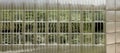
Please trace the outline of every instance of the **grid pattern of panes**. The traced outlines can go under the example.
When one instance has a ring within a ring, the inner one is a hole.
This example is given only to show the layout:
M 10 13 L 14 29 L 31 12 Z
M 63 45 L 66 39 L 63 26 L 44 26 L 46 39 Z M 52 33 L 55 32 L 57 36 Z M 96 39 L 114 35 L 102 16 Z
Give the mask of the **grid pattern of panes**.
M 0 13 L 0 34 L 1 38 L 0 44 L 76 44 L 83 45 L 88 44 L 92 45 L 103 44 L 104 46 L 105 40 L 105 11 L 103 10 L 1 10 Z

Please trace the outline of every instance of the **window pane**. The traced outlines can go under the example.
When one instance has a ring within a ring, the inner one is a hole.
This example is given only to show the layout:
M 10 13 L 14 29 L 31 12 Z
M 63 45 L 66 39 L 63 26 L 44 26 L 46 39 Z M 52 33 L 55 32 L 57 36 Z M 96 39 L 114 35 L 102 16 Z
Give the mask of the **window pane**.
M 105 19 L 105 12 L 103 11 L 94 11 L 94 17 L 95 21 L 104 21 Z
M 51 34 L 48 36 L 48 40 L 49 44 L 57 44 L 57 39 L 58 41 L 57 36 L 56 34 Z
M 51 33 L 57 32 L 57 28 L 56 23 L 49 23 L 49 31 L 50 33 L 53 32 Z
M 50 10 L 51 11 L 47 10 L 49 11 L 7 11 L 1 12 L 1 14 L 5 14 L 5 16 L 2 15 L 0 19 L 1 19 L 5 22 L 1 22 L 1 26 L 2 28 L 1 32 L 4 33 L 20 33 L 20 35 L 24 35 L 25 36 L 14 35 L 10 35 L 13 36 L 14 44 L 20 44 L 18 43 L 25 44 L 34 44 L 34 42 L 35 41 L 36 41 L 35 43 L 40 44 L 45 44 L 47 39 L 46 38 L 47 35 L 48 35 L 48 43 L 51 44 L 58 44 L 56 43 L 65 44 L 94 44 L 100 44 L 101 42 L 101 41 L 99 41 L 103 38 L 99 38 L 97 37 L 102 37 L 102 35 L 96 34 L 97 33 L 104 33 L 105 31 L 103 30 L 104 28 L 105 23 L 104 22 L 105 16 L 103 11 L 77 11 L 61 10 L 57 11 L 53 10 L 54 11 Z M 8 40 L 9 38 L 8 39 L 3 36 L 3 43 L 10 44 Z M 59 32 L 57 30 L 57 25 L 60 26 Z M 46 31 L 48 31 L 48 33 L 49 34 L 45 35 Z M 37 32 L 38 33 L 37 35 L 33 32 Z M 70 27 L 71 31 L 71 32 L 68 30 Z M 58 35 L 57 33 L 60 33 L 58 37 L 57 35 Z M 91 34 L 91 33 L 96 33 L 95 34 Z M 102 39 L 102 43 L 103 43 L 104 39 L 103 41 Z M 45 19 L 48 18 L 48 20 Z M 60 23 L 60 25 L 57 24 Z M 48 24 L 47 26 L 45 25 Z M 25 33 L 27 34 L 22 34 Z M 82 33 L 83 35 L 80 34 Z M 99 40 L 95 40 L 98 39 L 99 39 Z M 9 18 L 10 17 L 12 18 Z M 23 31 L 24 30 L 26 31 Z M 84 38 L 81 38 L 82 37 Z M 34 39 L 35 38 L 37 39 Z M 72 39 L 69 39 L 70 38 Z
M 81 29 L 80 28 L 80 23 L 72 23 L 71 27 L 72 25 L 72 33 L 78 33 L 79 31 L 79 34 Z
M 46 14 L 48 14 L 48 21 L 57 21 L 58 17 L 57 15 L 58 11 L 50 11 Z
M 72 34 L 71 40 L 72 42 L 70 43 L 75 44 L 81 44 L 81 35 L 79 34 Z
M 83 32 L 88 33 L 92 33 L 92 23 L 83 23 Z
M 60 23 L 60 32 L 65 33 L 69 32 L 68 31 L 68 23 Z
M 10 27 L 10 23 L 6 22 L 4 23 L 2 23 L 2 32 L 7 33 L 9 33 L 11 28 Z
M 22 32 L 22 23 L 18 22 L 14 22 L 14 27 L 13 25 L 14 32 Z
M 24 19 L 27 21 L 34 21 L 36 17 L 35 16 L 35 11 L 24 11 L 25 17 Z
M 37 44 L 45 44 L 46 39 L 45 34 L 37 34 L 36 37 Z
M 45 21 L 46 19 L 46 11 L 37 11 L 36 14 L 36 21 Z
M 69 39 L 69 35 L 67 34 L 59 34 L 59 43 L 62 44 L 68 44 L 69 42 L 68 37 Z
M 68 11 L 60 11 L 59 13 L 59 17 L 57 17 L 61 20 L 59 21 L 69 21 L 70 17 L 70 12 Z
M 95 34 L 95 44 L 104 44 L 105 43 L 105 39 L 103 38 L 105 38 L 105 34 Z
M 25 34 L 24 36 L 24 40 L 23 38 L 24 42 L 22 43 L 27 44 L 33 44 L 33 40 L 35 39 L 33 39 L 35 35 L 33 34 Z
M 38 33 L 42 33 L 45 32 L 45 23 L 44 23 L 40 22 L 42 23 L 37 23 L 37 31 Z
M 92 36 L 94 35 L 90 34 L 83 34 L 83 44 L 92 44 L 93 41 Z
M 2 18 L 1 16 L 2 21 L 10 21 L 12 17 L 12 11 L 1 11 Z
M 80 21 L 81 19 L 81 13 L 82 15 L 81 11 L 71 11 L 71 20 L 74 21 Z
M 33 23 L 31 23 L 27 22 L 29 23 L 24 23 L 25 25 L 25 32 L 33 32 Z
M 82 15 L 83 21 L 93 21 L 94 16 L 93 13 L 95 12 L 89 11 L 82 11 Z
M 95 32 L 105 32 L 103 31 L 104 29 L 104 23 L 102 22 L 95 22 Z

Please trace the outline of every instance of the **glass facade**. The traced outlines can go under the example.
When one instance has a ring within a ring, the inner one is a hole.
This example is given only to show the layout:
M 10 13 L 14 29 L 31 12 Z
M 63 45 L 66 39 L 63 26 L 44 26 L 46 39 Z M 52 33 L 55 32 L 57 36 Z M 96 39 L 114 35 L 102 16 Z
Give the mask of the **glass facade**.
M 82 35 L 84 39 L 84 40 L 89 39 L 91 40 L 90 42 L 94 44 L 98 44 L 101 42 L 97 41 L 97 39 L 94 43 L 92 40 L 93 39 L 94 41 L 95 39 L 91 37 L 95 36 L 93 37 L 96 37 L 94 38 L 99 37 L 102 44 L 104 43 L 105 39 L 104 40 L 105 34 L 104 36 L 105 32 L 104 30 L 105 22 L 105 11 L 89 11 L 91 10 L 87 11 L 82 11 L 84 10 L 80 11 L 66 10 L 53 11 L 55 10 L 39 11 L 34 11 L 36 10 L 28 11 L 15 11 L 8 10 L 6 11 L 2 11 L 0 12 L 1 16 L 1 32 L 2 36 L 6 36 L 3 34 L 11 35 L 12 37 L 10 38 L 14 38 L 14 35 L 15 33 L 15 36 L 18 35 L 18 37 L 15 37 L 15 39 L 19 39 L 18 44 L 23 44 L 22 42 L 24 42 L 24 44 L 28 43 L 25 41 L 31 42 L 31 44 L 34 44 L 38 42 L 40 38 L 39 37 L 41 37 L 42 41 L 45 41 L 46 39 L 51 42 L 54 41 L 52 42 L 56 41 L 56 43 L 58 43 L 55 38 L 59 37 L 57 36 L 62 36 L 64 37 L 66 34 L 66 37 L 71 38 L 69 39 L 73 40 L 75 39 L 72 37 L 68 37 L 71 36 L 75 36 L 72 34 L 75 34 L 81 37 Z M 13 41 L 13 42 L 14 43 L 6 43 L 8 42 L 5 40 L 0 42 L 5 44 L 15 44 L 14 41 L 16 41 L 16 40 L 10 40 L 8 41 Z M 49 34 L 51 39 L 52 38 L 54 40 L 50 41 L 49 39 Z M 82 38 L 75 38 L 76 40 L 74 41 L 81 39 Z M 39 39 L 38 40 L 34 39 L 38 37 Z M 44 36 L 44 38 L 43 40 L 41 36 Z M 36 42 L 33 42 L 33 40 L 36 40 Z M 70 40 L 64 40 L 66 42 Z M 23 40 L 23 36 L 25 39 L 26 40 Z M 81 44 L 85 44 L 86 43 L 79 43 Z M 83 42 L 88 42 L 87 41 L 83 41 Z M 61 39 L 60 37 L 57 39 Z M 58 44 L 62 44 L 64 43 L 60 43 Z M 27 40 L 26 39 L 29 39 L 29 41 Z M 82 42 L 82 41 L 81 40 L 79 41 Z M 88 35 L 83 35 L 86 34 Z M 65 39 L 66 39 L 66 38 L 62 38 Z M 13 37 L 12 35 L 13 33 Z M 48 37 L 46 37 L 47 35 Z M 98 43 L 96 42 L 100 42 Z M 20 40 L 20 43 L 19 42 Z M 39 43 L 40 45 L 40 42 Z
M 111 11 L 107 12 L 106 13 L 106 9 L 108 9 L 108 7 L 106 7 L 106 0 L 93 0 L 95 1 L 89 0 L 69 0 L 71 1 L 65 0 L 34 0 L 36 1 L 31 0 L 27 1 L 29 0 L 24 1 L 24 0 L 19 1 L 17 0 L 8 1 L 8 4 L 5 5 L 1 4 L 6 2 L 6 0 L 2 1 L 0 1 L 1 5 L 0 6 L 0 46 L 2 51 L 5 50 L 12 50 L 7 47 L 3 45 L 12 45 L 13 49 L 14 50 L 18 48 L 22 48 L 24 49 L 31 48 L 37 50 L 42 49 L 38 52 L 45 53 L 89 53 L 106 53 L 105 48 L 106 50 L 106 37 L 107 37 L 106 33 L 109 31 L 113 31 L 112 28 L 110 30 L 108 25 L 112 26 L 111 25 L 111 23 L 107 23 L 105 22 L 116 20 L 112 18 L 111 12 L 114 13 L 116 13 Z M 119 30 L 119 25 L 117 25 L 118 27 L 118 32 Z M 18 46 L 15 48 L 16 44 Z M 109 17 L 111 18 L 106 18 Z M 19 47 L 22 46 L 24 47 Z M 7 48 L 9 49 L 4 49 Z M 34 53 L 37 51 L 33 52 Z M 47 50 L 49 51 L 46 51 Z M 65 50 L 67 51 L 64 51 Z

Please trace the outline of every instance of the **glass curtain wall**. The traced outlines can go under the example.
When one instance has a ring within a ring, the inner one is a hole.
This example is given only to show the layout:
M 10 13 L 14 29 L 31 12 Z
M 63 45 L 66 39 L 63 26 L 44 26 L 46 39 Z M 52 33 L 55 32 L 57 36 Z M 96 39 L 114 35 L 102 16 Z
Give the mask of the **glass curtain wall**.
M 30 0 L 28 3 L 28 0 L 24 1 L 20 1 L 14 0 L 16 1 L 8 1 L 9 5 L 1 5 L 0 14 L 0 38 L 1 36 L 0 44 L 11 44 L 18 45 L 16 44 L 23 45 L 54 45 L 60 49 L 60 45 L 65 46 L 65 48 L 69 47 L 69 52 L 70 50 L 70 49 L 74 49 L 74 45 L 77 49 L 76 53 L 77 53 L 77 51 L 81 52 L 83 48 L 84 52 L 88 53 L 88 50 L 89 50 L 94 53 L 99 53 L 100 50 L 105 50 L 105 17 L 106 19 L 105 14 L 106 14 L 105 7 L 106 1 L 104 0 L 82 0 L 69 0 L 71 1 L 65 0 Z M 97 48 L 95 52 L 95 50 L 91 50 L 88 48 Z M 21 2 L 17 4 L 19 5 L 14 5 L 18 2 Z M 102 53 L 105 53 L 105 51 L 102 51 Z M 6 1 L 2 1 L 0 2 L 4 2 Z M 78 50 L 81 49 L 80 51 Z M 87 47 L 88 49 L 86 49 Z

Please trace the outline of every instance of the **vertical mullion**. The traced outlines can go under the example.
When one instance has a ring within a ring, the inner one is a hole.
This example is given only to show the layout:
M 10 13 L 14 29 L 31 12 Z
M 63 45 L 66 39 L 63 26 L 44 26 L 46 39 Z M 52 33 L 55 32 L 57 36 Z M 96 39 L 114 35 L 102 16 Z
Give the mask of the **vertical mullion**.
M 92 49 L 94 49 L 94 46 L 95 42 L 94 44 L 95 40 L 95 33 L 94 35 L 95 31 L 95 28 L 96 30 L 95 25 L 95 11 L 94 13 L 95 8 L 93 8 L 92 15 L 93 20 L 92 18 L 93 22 L 92 20 L 92 38 L 91 36 L 92 42 L 92 46 L 93 44 Z M 95 53 L 95 50 L 91 50 L 94 52 L 92 53 Z
M 98 27 L 100 31 L 99 30 L 100 35 L 98 35 L 98 44 L 102 43 L 101 42 L 102 34 L 101 35 L 102 31 L 102 22 L 100 22 L 100 27 Z M 99 15 L 100 14 L 99 22 L 100 21 L 102 21 L 101 17 L 102 15 L 100 10 L 98 14 Z M 102 51 L 102 50 L 101 46 L 98 50 Z M 100 9 L 101 11 L 101 8 Z
M 34 49 L 35 47 L 35 53 L 38 51 L 36 51 L 37 45 L 36 44 L 39 44 L 37 42 L 37 34 L 38 36 L 37 31 L 37 21 L 36 23 L 37 19 L 37 11 L 34 10 L 38 8 L 37 7 L 35 3 L 36 3 L 36 0 L 34 2 L 34 6 L 32 10 L 32 15 L 33 15 L 31 19 L 33 18 L 33 22 L 34 21 L 32 25 L 33 26 L 33 30 L 32 33 L 34 33 L 30 36 L 30 40 L 32 38 L 33 40 L 33 42 L 31 43 L 35 44 L 35 46 Z M 32 35 L 33 37 L 31 37 Z
M 5 43 L 4 43 L 5 42 L 5 37 L 4 36 L 5 34 L 2 34 L 2 37 L 3 39 L 2 42 L 3 42 L 1 48 L 2 48 L 2 52 L 4 50 L 4 45 Z M 4 23 L 2 23 L 3 24 L 2 28 L 3 28 L 3 31 L 4 31 Z M 4 32 L 3 32 L 4 33 Z
M 14 44 L 14 40 L 15 42 L 14 38 L 13 29 L 15 27 L 11 26 L 13 25 L 13 18 L 14 20 L 13 16 L 14 18 L 13 14 L 15 12 L 10 11 L 9 15 L 10 13 L 11 15 L 10 20 L 11 21 L 10 24 L 10 43 L 12 46 L 11 50 L 14 49 L 14 45 L 11 44 Z M 13 7 L 13 6 L 12 5 L 12 7 Z M 11 13 L 11 12 L 12 12 L 12 13 Z
M 95 40 L 94 44 L 97 44 L 97 40 L 98 32 L 98 22 L 95 22 L 95 28 L 96 26 L 95 30 L 96 28 L 95 33 L 97 33 L 93 35 L 95 35 Z M 96 12 L 98 11 L 95 11 L 96 15 L 95 13 L 95 21 L 98 21 L 98 17 L 97 19 L 98 15 Z M 96 48 L 96 53 L 97 51 L 97 46 Z
M 93 12 L 92 14 L 93 7 L 92 7 L 88 10 L 90 10 L 90 16 L 92 20 L 93 23 L 94 18 L 93 17 Z M 90 41 L 91 39 L 90 44 L 91 45 L 94 45 L 92 43 L 92 39 L 93 33 L 91 32 L 92 33 L 90 37 Z M 92 23 L 90 23 L 90 27 L 89 27 L 91 30 L 90 31 L 94 30 L 90 28 L 93 26 L 92 25 Z M 93 50 L 92 47 L 93 46 L 90 46 L 90 50 L 91 48 L 92 50 L 89 51 L 92 53 L 92 51 Z M 91 0 L 90 3 L 92 2 Z
M 106 32 L 106 17 L 107 19 L 106 15 L 107 16 L 106 12 L 107 12 L 106 8 L 104 12 L 105 15 L 103 15 L 104 17 L 103 27 L 103 31 L 104 35 L 103 34 L 104 44 L 104 48 L 103 46 L 105 53 L 107 52 L 106 47 L 107 49 L 106 45 L 107 46 L 106 42 L 107 44 L 106 40 L 107 42 L 106 35 L 107 37 Z
M 45 17 L 45 22 L 46 20 L 45 25 L 45 30 L 46 42 L 44 43 L 46 43 L 45 47 L 48 48 L 49 48 L 49 42 L 48 44 L 49 37 L 48 36 L 49 30 L 48 32 L 49 27 L 48 18 L 48 8 L 49 10 L 48 5 L 49 1 L 47 1 L 46 3 L 46 7 L 45 14 L 46 12 Z M 49 49 L 46 49 L 46 53 L 48 53 L 47 50 Z
M 11 34 L 8 34 L 10 32 L 8 31 L 10 28 L 9 29 L 10 25 L 9 27 L 10 22 L 7 23 L 6 25 L 7 29 L 6 27 L 7 33 L 7 42 L 6 44 L 10 43 L 9 42 L 9 35 Z M 8 16 L 10 16 L 10 15 L 9 11 L 10 13 L 10 9 L 7 13 L 8 13 Z M 8 50 L 8 46 L 6 46 L 6 50 Z M 7 19 L 8 17 L 6 18 L 7 20 L 7 21 L 11 21 Z M 11 6 L 10 5 L 10 7 L 11 7 Z
M 10 18 L 9 22 L 10 21 L 9 27 L 10 25 L 10 30 L 9 28 L 10 32 L 9 37 L 10 35 L 9 39 L 10 37 L 10 41 L 11 43 L 9 44 L 14 44 L 14 39 L 13 41 L 14 37 L 13 39 L 14 35 L 13 36 L 12 32 L 11 28 L 14 28 L 12 26 L 13 22 L 12 18 L 13 20 L 13 14 L 12 10 L 14 9 L 13 2 L 10 7 L 11 9 L 9 12 Z M 11 39 L 12 39 L 12 40 L 11 41 Z
M 20 34 L 22 32 L 22 28 L 21 25 L 20 25 L 21 23 L 20 22 L 14 22 L 14 24 L 13 25 L 15 25 L 15 23 L 17 23 L 19 25 L 15 27 L 18 28 L 18 31 L 16 33 L 20 33 L 15 35 L 16 35 L 18 38 L 16 38 L 17 40 L 16 42 L 17 42 L 17 44 L 21 44 L 21 34 Z M 19 11 L 16 11 L 17 14 L 19 13 Z M 20 19 L 20 15 L 18 19 Z M 17 21 L 17 20 L 14 20 L 14 21 Z M 14 33 L 15 33 L 15 30 Z M 18 16 L 18 15 L 17 15 Z M 17 18 L 17 17 L 16 17 Z M 13 26 L 14 27 L 14 26 Z M 18 42 L 17 41 L 18 41 Z
M 86 30 L 86 33 L 90 33 L 89 30 L 89 23 L 87 22 L 91 22 L 91 20 L 87 20 L 86 27 L 85 26 Z M 89 41 L 88 42 L 89 36 L 92 34 L 86 34 L 85 37 L 85 44 L 87 44 L 88 45 Z M 90 8 L 87 8 L 88 11 L 85 13 L 87 13 L 86 18 L 87 19 L 91 18 L 87 16 L 89 16 L 89 10 L 88 9 Z M 86 49 L 84 50 L 88 53 L 88 51 L 87 51 L 89 46 L 87 46 L 85 46 Z M 87 3 L 88 3 L 88 2 L 87 1 Z
M 89 31 L 89 23 L 88 23 L 89 21 L 91 21 L 91 20 L 88 20 L 88 22 L 86 23 L 86 27 L 85 28 L 87 28 L 87 30 L 86 33 L 90 33 L 90 31 Z M 86 43 L 87 45 L 90 45 L 88 44 L 90 42 L 88 41 L 90 34 L 87 34 L 87 36 L 85 35 L 86 37 L 85 38 L 86 39 Z M 87 19 L 90 19 L 90 17 L 88 17 L 89 16 L 89 12 L 90 11 L 89 8 L 87 8 L 88 11 L 87 11 Z M 88 48 L 89 46 L 85 46 L 86 48 L 85 50 L 88 53 L 87 49 L 88 50 Z M 88 0 L 86 0 L 87 5 L 89 3 Z M 86 38 L 87 37 L 87 38 Z M 87 38 L 88 38 L 88 39 Z M 90 51 L 89 52 L 90 52 Z
M 83 22 L 84 18 L 83 17 L 83 11 L 79 11 L 81 12 L 81 17 L 80 22 L 81 20 L 80 25 L 80 34 L 81 32 L 80 37 L 80 42 L 81 40 L 80 45 L 81 53 L 83 53 L 83 45 L 82 47 L 84 37 L 83 36 L 83 24 L 84 26 Z
M 2 34 L 3 39 L 2 43 L 3 41 L 2 47 L 1 45 L 2 48 L 2 52 L 4 48 L 5 37 L 4 39 L 4 34 Z M 1 27 L 3 30 L 4 31 L 5 26 L 3 25 L 5 25 L 4 22 L 2 22 L 3 26 Z M 2 20 L 4 20 L 4 12 L 3 10 L 3 15 Z M 3 33 L 5 32 L 1 32 Z
M 1 23 L 0 21 L 0 50 L 2 50 L 2 43 L 3 39 L 2 36 L 3 38 L 2 34 L 1 34 L 3 29 L 2 28 L 3 25 L 2 22 Z M 0 20 L 1 22 L 2 21 L 2 15 L 3 17 L 2 13 L 2 10 L 0 10 Z
M 72 33 L 71 20 L 71 4 L 69 4 L 69 12 L 68 10 L 69 14 L 69 18 L 68 16 L 69 21 L 67 22 L 69 22 L 68 25 L 68 37 L 69 39 L 68 38 L 69 42 L 69 52 L 71 53 L 72 47 L 71 48 L 72 40 L 72 35 L 74 35 L 70 33 Z
M 25 19 L 26 15 L 25 17 L 26 12 L 25 5 L 24 7 L 25 3 L 23 3 L 23 10 L 25 11 L 22 11 L 23 16 L 22 17 L 23 22 L 22 23 L 22 33 L 21 34 L 23 38 L 22 42 L 23 46 L 23 51 L 25 49 L 24 46 L 26 45 L 24 45 L 26 41 L 24 40 L 26 40 L 25 35 L 25 29 L 26 31 L 25 26 L 26 22 L 25 24 Z
M 61 36 L 60 32 L 62 31 L 59 30 L 63 30 L 59 28 L 63 25 L 61 24 L 60 23 L 60 12 L 62 12 L 58 10 L 60 10 L 59 7 L 59 0 L 57 0 L 57 12 L 56 10 L 57 14 L 57 25 L 56 23 L 57 27 L 56 25 L 57 29 L 56 29 L 58 34 L 57 35 L 57 53 L 59 53 L 60 45 L 59 47 L 60 41 L 60 34 Z
M 34 35 L 34 44 L 37 44 L 37 39 L 36 41 L 37 37 L 38 34 L 36 34 L 37 32 L 37 24 L 36 20 L 38 20 L 36 18 L 37 14 L 36 16 L 36 11 L 34 12 L 35 16 L 34 19 L 35 21 L 33 25 L 33 33 L 36 33 L 32 35 Z
M 86 26 L 87 28 L 86 24 L 87 26 L 87 22 L 89 22 L 87 19 L 87 12 L 89 11 L 84 11 L 84 16 L 83 20 L 84 18 L 83 25 L 83 29 L 84 27 L 83 32 L 83 46 L 82 44 L 83 48 L 83 51 L 86 52 L 86 49 L 84 45 L 86 44 L 86 36 L 89 34 L 86 34 L 87 30 Z M 86 7 L 85 9 L 87 9 Z
M 106 42 L 106 9 L 104 9 L 103 13 L 105 13 L 101 16 L 103 17 L 103 22 L 104 20 L 103 25 L 103 34 L 104 32 L 103 37 L 103 42 L 104 40 L 103 45 L 104 43 L 103 51 L 105 51 L 105 53 L 106 53 L 106 45 L 107 47 Z M 106 3 L 105 2 L 105 4 L 106 4 Z

